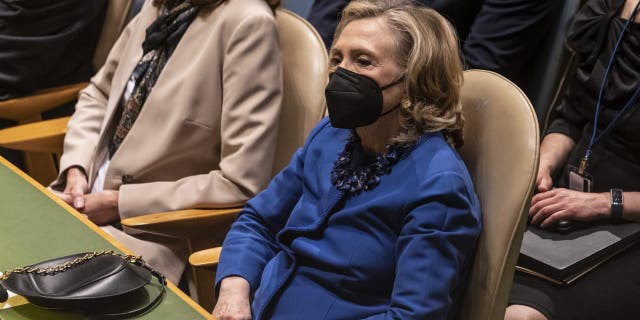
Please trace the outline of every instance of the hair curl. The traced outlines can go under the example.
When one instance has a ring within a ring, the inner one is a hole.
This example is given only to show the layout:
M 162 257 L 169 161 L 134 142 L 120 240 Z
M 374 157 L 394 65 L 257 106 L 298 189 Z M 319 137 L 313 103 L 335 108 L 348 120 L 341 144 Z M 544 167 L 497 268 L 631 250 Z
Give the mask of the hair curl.
M 401 132 L 392 140 L 399 143 L 416 141 L 422 133 L 441 131 L 453 147 L 460 147 L 463 143 L 462 133 L 464 122 L 462 111 L 460 92 L 463 81 L 463 70 L 456 32 L 448 21 L 434 10 L 406 0 L 354 0 L 345 8 L 335 33 L 334 44 L 347 24 L 355 20 L 367 18 L 382 17 L 386 20 L 389 26 L 396 34 L 396 63 L 405 69 L 404 82 L 406 95 L 409 102 L 408 107 L 401 108 L 399 119 Z

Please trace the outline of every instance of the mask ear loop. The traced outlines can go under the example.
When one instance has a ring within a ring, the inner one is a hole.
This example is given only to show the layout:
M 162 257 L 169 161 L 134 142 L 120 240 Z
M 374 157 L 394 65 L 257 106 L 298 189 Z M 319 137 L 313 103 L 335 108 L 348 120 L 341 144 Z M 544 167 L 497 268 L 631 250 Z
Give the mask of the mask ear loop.
M 381 90 L 382 91 L 387 90 L 386 89 L 391 87 L 400 83 L 404 80 L 404 75 L 403 75 L 395 81 L 385 86 L 380 88 Z M 398 108 L 402 105 L 402 102 L 397 105 L 389 110 L 380 114 L 379 117 L 380 118 L 385 116 Z
M 400 83 L 404 80 L 404 75 L 403 75 L 395 81 L 380 88 L 381 91 L 383 91 L 391 87 Z
M 383 117 L 388 114 L 395 110 L 395 109 L 399 108 L 401 104 L 399 104 L 389 110 L 380 114 L 379 117 L 379 118 Z

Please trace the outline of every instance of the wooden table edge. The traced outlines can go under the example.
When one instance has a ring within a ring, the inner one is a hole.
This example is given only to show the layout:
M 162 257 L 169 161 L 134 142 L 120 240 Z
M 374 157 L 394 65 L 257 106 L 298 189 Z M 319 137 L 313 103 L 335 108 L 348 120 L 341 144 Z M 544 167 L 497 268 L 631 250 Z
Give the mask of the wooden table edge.
M 0 156 L 0 163 L 4 165 L 12 171 L 24 179 L 55 202 L 61 206 L 69 213 L 102 237 L 125 254 L 134 254 L 134 253 L 117 241 L 111 236 L 89 220 L 76 211 L 76 210 L 52 193 L 21 170 L 8 161 L 4 157 Z M 189 297 L 172 283 L 167 280 L 167 287 L 200 314 L 207 319 L 215 320 L 215 318 Z

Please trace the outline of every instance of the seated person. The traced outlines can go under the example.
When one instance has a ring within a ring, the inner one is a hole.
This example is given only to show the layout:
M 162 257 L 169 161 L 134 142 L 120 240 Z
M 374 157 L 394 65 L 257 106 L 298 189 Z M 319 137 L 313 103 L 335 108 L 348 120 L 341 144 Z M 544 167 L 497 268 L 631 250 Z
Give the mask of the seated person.
M 52 185 L 53 189 L 64 192 L 61 197 L 134 252 L 141 255 L 152 266 L 165 274 L 170 281 L 178 283 L 187 259 L 186 245 L 183 241 L 145 234 L 129 235 L 109 225 L 122 219 L 152 213 L 199 207 L 224 207 L 240 205 L 266 186 L 271 174 L 282 88 L 282 75 L 276 22 L 270 5 L 261 0 L 202 0 L 198 1 L 166 0 L 146 2 L 140 12 L 125 29 L 112 50 L 105 65 L 81 93 L 65 137 L 60 176 Z
M 94 51 L 101 31 L 107 0 L 86 1 L 82 0 L 0 0 L 0 101 L 22 96 L 44 89 L 62 85 L 87 81 L 94 73 L 92 62 Z
M 577 52 L 577 69 L 561 102 L 557 108 L 541 145 L 540 162 L 537 183 L 538 194 L 533 197 L 530 210 L 533 224 L 548 228 L 561 220 L 601 221 L 616 220 L 640 220 L 640 143 L 638 139 L 640 122 L 639 101 L 632 96 L 639 93 L 640 77 L 640 14 L 631 15 L 640 0 L 589 0 L 577 15 L 569 36 L 569 44 Z M 567 287 L 559 287 L 543 280 L 520 273 L 516 274 L 505 319 L 637 319 L 640 308 L 635 298 L 640 296 L 640 246 L 636 245 L 593 270 Z M 587 158 L 584 164 L 582 176 L 591 177 L 591 190 L 569 189 L 570 184 L 567 179 L 570 169 L 576 178 L 586 154 Z M 622 206 L 612 202 L 612 196 L 622 196 Z M 557 172 L 563 172 L 563 179 L 552 179 Z M 616 51 L 617 39 L 621 40 Z M 627 103 L 630 108 L 622 110 Z
M 470 268 L 481 226 L 480 206 L 466 167 L 454 149 L 461 144 L 463 123 L 460 92 L 463 76 L 455 32 L 447 20 L 431 9 L 415 6 L 408 1 L 360 0 L 349 4 L 343 13 L 330 54 L 330 80 L 325 91 L 330 119 L 324 119 L 311 133 L 304 147 L 296 152 L 288 167 L 275 177 L 266 190 L 248 202 L 225 239 L 217 272 L 218 302 L 212 314 L 220 319 L 300 319 L 301 315 L 306 319 L 446 319 L 457 311 L 457 302 L 467 283 L 465 276 Z
M 63 85 L 88 81 L 95 71 L 92 63 L 94 52 L 102 27 L 107 0 L 0 0 L 0 101 L 28 95 L 40 90 Z M 22 153 L 0 147 L 0 155 L 22 168 Z M 73 113 L 73 105 L 69 104 L 45 114 L 45 118 L 67 115 Z M 14 121 L 0 119 L 0 129 L 15 125 Z
M 525 88 L 529 85 L 530 73 L 536 65 L 530 62 L 540 53 L 540 49 L 547 37 L 553 23 L 555 0 L 441 0 L 417 0 L 421 3 L 434 9 L 449 19 L 456 29 L 460 38 L 463 42 L 462 49 L 468 68 L 477 68 L 495 71 L 507 77 L 521 87 Z M 315 0 L 308 19 L 318 30 L 328 47 L 331 43 L 333 34 L 340 12 L 351 0 Z

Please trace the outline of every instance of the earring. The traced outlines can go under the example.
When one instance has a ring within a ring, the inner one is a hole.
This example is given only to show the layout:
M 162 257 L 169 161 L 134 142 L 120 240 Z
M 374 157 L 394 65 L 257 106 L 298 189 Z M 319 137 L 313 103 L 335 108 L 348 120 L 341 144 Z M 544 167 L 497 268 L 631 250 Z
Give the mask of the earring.
M 401 100 L 401 106 L 402 108 L 407 110 L 411 108 L 412 105 L 410 100 L 406 97 Z

